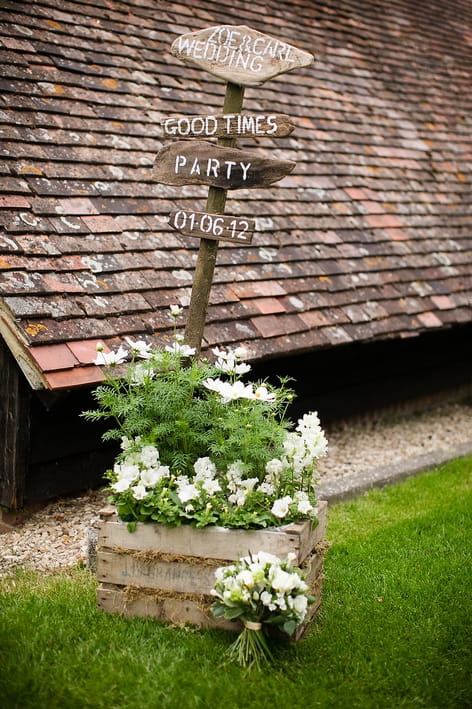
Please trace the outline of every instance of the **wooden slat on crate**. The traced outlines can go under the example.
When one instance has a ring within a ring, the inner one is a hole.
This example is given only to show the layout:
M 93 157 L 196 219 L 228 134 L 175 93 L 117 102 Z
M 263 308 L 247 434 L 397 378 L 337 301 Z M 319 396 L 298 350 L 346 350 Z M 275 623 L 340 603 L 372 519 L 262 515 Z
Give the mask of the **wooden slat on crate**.
M 204 29 L 179 36 L 171 45 L 171 52 L 182 61 L 196 65 L 215 76 L 241 86 L 258 86 L 278 75 L 299 68 L 311 65 L 315 59 L 312 54 L 246 26 L 221 25 Z
M 283 557 L 293 551 L 297 556 L 296 565 L 301 564 L 312 549 L 323 539 L 326 528 L 326 518 L 327 502 L 320 501 L 318 507 L 319 525 L 313 530 L 310 520 L 278 528 L 249 530 L 218 527 L 206 527 L 202 529 L 196 529 L 188 525 L 177 527 L 170 527 L 160 524 L 138 523 L 136 530 L 130 534 L 126 524 L 118 520 L 116 515 L 106 517 L 102 522 L 99 533 L 98 544 L 100 548 L 147 552 L 158 551 L 163 554 L 172 554 L 182 556 L 201 557 L 229 561 L 233 561 L 250 553 L 256 553 L 261 550 Z

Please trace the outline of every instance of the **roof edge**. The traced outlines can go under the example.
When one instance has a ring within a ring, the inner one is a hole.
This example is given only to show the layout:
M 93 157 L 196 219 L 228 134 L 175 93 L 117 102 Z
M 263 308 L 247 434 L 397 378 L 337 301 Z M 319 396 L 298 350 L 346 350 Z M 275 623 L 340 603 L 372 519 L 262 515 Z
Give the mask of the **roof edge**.
M 21 331 L 16 325 L 11 313 L 4 303 L 0 302 L 0 334 L 3 338 L 6 344 L 29 383 L 34 390 L 50 389 L 43 374 L 31 356 L 28 344 Z

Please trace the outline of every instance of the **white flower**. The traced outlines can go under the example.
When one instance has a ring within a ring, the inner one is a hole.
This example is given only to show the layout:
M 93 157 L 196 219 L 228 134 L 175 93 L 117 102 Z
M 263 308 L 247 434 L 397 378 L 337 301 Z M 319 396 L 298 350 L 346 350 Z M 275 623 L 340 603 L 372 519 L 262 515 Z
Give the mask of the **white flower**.
M 221 491 L 221 487 L 218 481 L 218 480 L 211 479 L 207 479 L 203 482 L 202 487 L 208 495 L 212 496 L 213 495 L 217 492 Z
M 111 485 L 111 487 L 113 491 L 118 493 L 126 491 L 130 486 L 132 482 L 131 480 L 124 478 L 117 480 L 116 482 Z
M 124 337 L 130 347 L 132 353 L 143 359 L 149 359 L 151 356 L 151 345 L 142 340 L 134 341 L 129 337 Z
M 169 466 L 160 466 L 153 468 L 149 468 L 141 472 L 141 482 L 148 487 L 151 487 L 157 484 L 161 479 L 170 477 L 170 471 Z
M 271 510 L 272 514 L 277 517 L 282 518 L 287 515 L 289 510 L 289 506 L 292 502 L 292 498 L 289 496 L 285 496 L 285 497 L 277 499 L 274 503 Z
M 308 602 L 306 595 L 300 594 L 295 596 L 293 600 L 293 608 L 302 619 L 305 616 L 307 608 Z
M 93 363 L 99 366 L 115 366 L 121 364 L 125 362 L 128 356 L 128 352 L 121 344 L 117 352 L 113 352 L 105 353 L 102 345 L 102 349 L 97 349 L 97 356 Z
M 131 383 L 136 386 L 144 384 L 146 380 L 150 380 L 154 378 L 155 373 L 150 363 L 147 362 L 137 363 L 131 374 Z
M 175 304 L 169 306 L 169 310 L 170 314 L 173 318 L 178 318 L 181 314 L 183 310 L 179 305 Z
M 282 462 L 280 459 L 274 458 L 267 462 L 265 468 L 266 472 L 270 475 L 279 475 L 282 471 L 284 467 Z
M 248 356 L 248 352 L 246 348 L 242 346 L 238 346 L 240 347 L 235 348 L 233 352 L 235 358 L 237 359 L 244 360 Z
M 273 484 L 269 482 L 264 481 L 258 486 L 257 490 L 261 492 L 266 495 L 271 496 L 275 494 L 275 488 Z
M 272 587 L 277 591 L 281 593 L 286 593 L 298 587 L 299 579 L 298 575 L 295 573 L 290 573 L 285 571 L 279 567 L 274 569 L 274 573 L 271 579 Z
M 195 480 L 201 480 L 214 478 L 216 474 L 216 467 L 209 457 L 201 457 L 195 461 L 194 465 L 195 475 Z
M 203 383 L 204 386 L 209 389 L 217 392 L 221 397 L 223 404 L 240 398 L 254 399 L 254 395 L 251 384 L 245 385 L 241 381 L 237 381 L 233 384 L 217 379 L 208 378 Z
M 252 574 L 248 569 L 244 569 L 237 574 L 236 579 L 238 583 L 247 587 L 254 585 L 254 579 Z
M 260 595 L 260 599 L 264 606 L 270 607 L 271 604 L 273 599 L 271 594 L 267 591 L 263 591 Z
M 297 511 L 304 515 L 311 513 L 314 510 L 306 493 L 302 491 L 295 492 L 294 498 L 297 503 Z
M 145 486 L 143 484 L 139 484 L 131 488 L 133 493 L 133 497 L 137 500 L 142 500 L 148 493 Z
M 143 465 L 147 467 L 151 467 L 156 465 L 159 459 L 159 452 L 155 446 L 151 445 L 146 445 L 141 449 L 140 458 Z
M 198 497 L 199 493 L 198 489 L 192 483 L 188 483 L 183 485 L 178 489 L 177 494 L 181 502 L 184 503 L 189 501 Z
M 174 342 L 173 344 L 165 347 L 165 351 L 173 353 L 182 355 L 183 357 L 187 357 L 191 356 L 195 354 L 196 348 L 191 347 L 185 344 L 181 344 L 178 342 Z
M 260 386 L 256 388 L 254 394 L 254 398 L 257 400 L 269 402 L 271 401 L 275 401 L 276 397 L 276 393 L 270 393 L 265 386 Z
M 124 479 L 128 480 L 132 482 L 138 479 L 140 472 L 138 465 L 126 463 L 121 464 L 117 463 L 114 467 L 114 471 L 117 476 L 118 480 Z

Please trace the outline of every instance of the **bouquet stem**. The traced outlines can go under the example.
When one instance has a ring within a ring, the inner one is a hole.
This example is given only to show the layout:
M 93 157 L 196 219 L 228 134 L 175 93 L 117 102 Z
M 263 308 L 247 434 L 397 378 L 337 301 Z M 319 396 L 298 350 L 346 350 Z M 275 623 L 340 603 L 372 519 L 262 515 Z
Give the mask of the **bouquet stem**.
M 271 664 L 274 660 L 262 628 L 262 624 L 258 622 L 244 621 L 244 627 L 242 631 L 228 649 L 227 654 L 230 660 L 235 660 L 240 666 L 261 670 L 264 665 Z

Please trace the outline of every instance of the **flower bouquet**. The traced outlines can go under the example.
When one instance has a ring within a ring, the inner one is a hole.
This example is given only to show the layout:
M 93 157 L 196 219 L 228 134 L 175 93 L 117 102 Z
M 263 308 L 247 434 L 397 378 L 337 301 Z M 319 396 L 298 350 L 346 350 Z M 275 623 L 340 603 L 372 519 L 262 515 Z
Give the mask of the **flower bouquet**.
M 273 656 L 268 644 L 265 632 L 270 625 L 276 626 L 290 636 L 303 621 L 309 604 L 315 600 L 309 593 L 309 588 L 304 580 L 302 571 L 297 567 L 292 566 L 294 554 L 282 560 L 271 554 L 262 551 L 244 558 L 237 563 L 224 567 L 220 567 L 215 571 L 216 583 L 211 592 L 215 599 L 211 609 L 214 616 L 242 622 L 244 626 L 242 631 L 227 651 L 228 658 L 245 667 L 260 669 L 263 665 L 273 661 Z
M 185 523 L 200 527 L 215 525 L 233 528 L 259 528 L 308 519 L 316 524 L 317 514 L 315 491 L 317 459 L 326 453 L 327 443 L 316 412 L 303 415 L 294 429 L 285 413 L 295 394 L 282 379 L 278 387 L 265 382 L 243 382 L 243 376 L 250 370 L 243 347 L 228 351 L 217 348 L 213 350 L 214 360 L 193 358 L 194 352 L 176 333 L 175 323 L 182 313 L 178 306 L 170 306 L 170 316 L 174 321 L 174 340 L 165 347 L 153 348 L 143 341 L 127 340 L 128 348 L 122 345 L 117 352 L 104 352 L 100 346 L 95 363 L 104 366 L 106 380 L 93 392 L 99 408 L 82 414 L 89 420 L 113 419 L 116 425 L 104 434 L 104 440 L 120 440 L 121 450 L 112 469 L 106 472 L 112 502 L 116 505 L 118 515 L 132 530 L 137 522 L 160 522 L 173 527 Z

